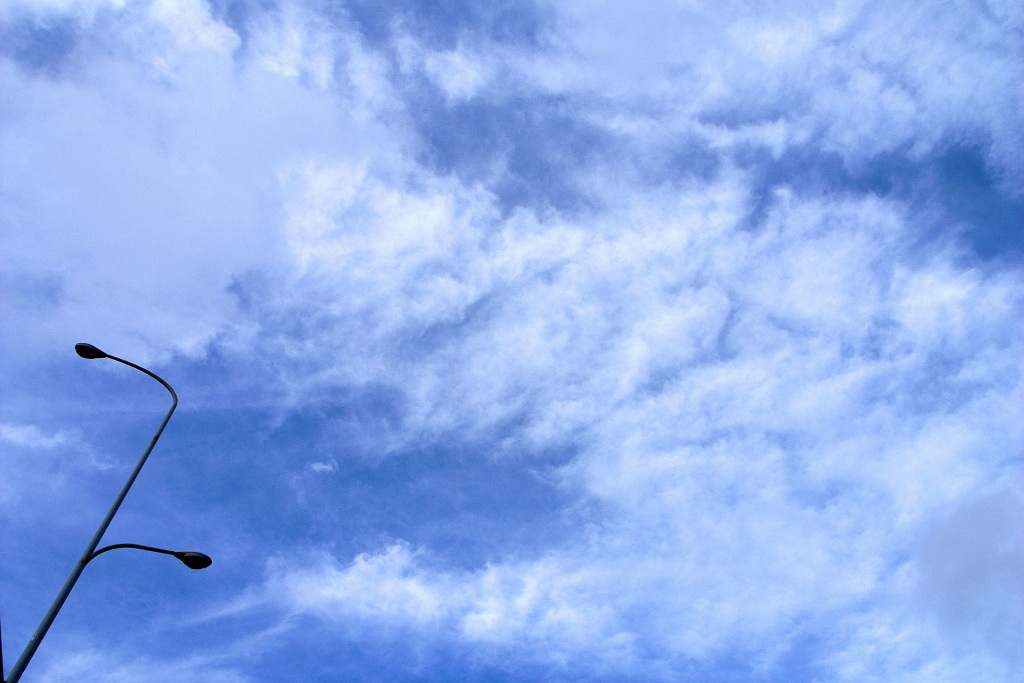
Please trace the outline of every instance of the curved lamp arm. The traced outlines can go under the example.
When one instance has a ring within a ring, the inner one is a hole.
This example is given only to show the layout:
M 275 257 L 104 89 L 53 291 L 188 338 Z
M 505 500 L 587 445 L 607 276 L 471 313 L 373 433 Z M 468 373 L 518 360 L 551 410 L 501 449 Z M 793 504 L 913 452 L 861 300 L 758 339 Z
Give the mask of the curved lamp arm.
M 99 555 L 114 549 L 128 548 L 142 550 L 157 553 L 171 555 L 178 559 L 191 569 L 197 570 L 209 567 L 212 563 L 212 559 L 205 554 L 194 551 L 175 551 L 132 543 L 120 543 L 106 546 L 91 553 L 85 562 L 87 563 Z
M 129 361 L 107 354 L 91 344 L 80 343 L 75 346 L 76 353 L 83 358 L 90 359 L 108 358 L 139 370 L 160 382 L 171 394 L 172 404 L 134 469 L 109 510 L 57 596 L 11 671 L 6 683 L 17 683 L 23 672 L 88 562 L 92 558 L 99 543 L 162 433 L 178 404 L 176 393 L 168 383 L 153 372 Z

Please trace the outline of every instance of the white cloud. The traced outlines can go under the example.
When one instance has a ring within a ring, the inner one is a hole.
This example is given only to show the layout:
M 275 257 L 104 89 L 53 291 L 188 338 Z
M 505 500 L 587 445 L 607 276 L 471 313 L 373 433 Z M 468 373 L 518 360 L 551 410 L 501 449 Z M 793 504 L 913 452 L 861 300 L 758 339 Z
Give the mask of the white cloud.
M 34 425 L 21 425 L 1 424 L 0 429 L 0 439 L 10 445 L 35 449 L 46 450 L 62 446 L 67 443 L 68 437 L 64 432 L 58 432 L 52 435 L 47 435 Z
M 1024 514 L 1024 503 L 1018 494 L 1020 481 L 1010 481 L 1012 488 L 1000 490 L 960 504 L 949 514 L 930 522 L 923 531 L 917 550 L 918 600 L 922 609 L 934 616 L 943 636 L 954 649 L 970 650 L 977 647 L 979 642 L 1006 661 L 1017 670 L 1024 670 L 1024 658 L 1019 647 L 1019 635 L 1024 627 Z
M 267 21 L 257 36 L 255 52 L 260 55 L 259 60 L 268 70 L 291 78 L 306 77 L 321 90 L 332 85 L 338 56 L 334 38 L 325 26 L 320 26 L 308 15 L 303 15 L 294 7 L 285 7 L 282 18 Z
M 172 680 L 185 682 L 232 683 L 250 683 L 257 680 L 207 659 L 199 658 L 166 661 L 145 657 L 136 658 L 120 657 L 108 648 L 90 650 L 80 649 L 42 663 L 35 663 L 43 670 L 42 679 L 56 683 L 89 680 L 105 683 L 160 683 Z
M 949 653 L 898 613 L 905 596 L 886 593 L 913 534 L 936 511 L 988 485 L 1014 455 L 1007 444 L 1020 443 L 1019 417 L 1020 279 L 1016 273 L 986 274 L 957 265 L 953 253 L 919 250 L 900 204 L 871 197 L 818 197 L 780 191 L 762 229 L 742 230 L 747 192 L 741 175 L 672 196 L 639 194 L 629 209 L 574 221 L 521 212 L 500 220 L 479 190 L 417 175 L 395 181 L 345 166 L 307 167 L 295 178 L 291 244 L 304 273 L 289 298 L 331 302 L 311 314 L 320 333 L 304 335 L 296 369 L 314 363 L 315 374 L 287 375 L 299 403 L 316 398 L 315 386 L 400 381 L 408 408 L 387 447 L 395 451 L 429 439 L 477 438 L 494 450 L 480 457 L 520 458 L 573 444 L 578 454 L 557 474 L 561 485 L 601 511 L 573 543 L 544 548 L 536 561 L 510 560 L 463 573 L 430 569 L 403 545 L 340 567 L 331 559 L 308 571 L 278 566 L 268 592 L 289 585 L 287 608 L 341 619 L 350 634 L 378 621 L 452 639 L 465 647 L 510 648 L 521 657 L 582 667 L 598 652 L 606 652 L 594 671 L 636 664 L 634 644 L 643 643 L 662 661 L 714 658 L 730 648 L 764 652 L 795 624 L 809 620 L 851 648 L 887 648 L 885 630 L 865 631 L 851 621 L 827 628 L 828 617 L 870 603 L 912 642 L 906 646 L 923 666 L 962 671 L 974 657 L 1002 672 L 1006 655 L 983 644 L 975 652 Z M 902 650 L 856 662 L 867 677 L 891 675 Z M 415 340 L 449 324 L 459 332 L 416 351 Z M 851 663 L 839 657 L 834 674 L 852 677 Z M 502 429 L 500 445 L 487 435 Z
M 283 598 L 290 609 L 304 609 L 335 617 L 347 612 L 401 622 L 407 621 L 418 622 L 432 621 L 440 616 L 442 600 L 435 580 L 432 586 L 412 572 L 412 558 L 409 548 L 400 545 L 392 547 L 377 555 L 362 555 L 354 559 L 350 567 L 343 569 L 335 566 L 326 558 L 314 570 L 280 574 L 271 579 L 274 593 Z
M 83 17 L 92 18 L 98 10 L 123 8 L 128 4 L 128 0 L 13 0 L 5 5 L 0 11 L 8 12 L 17 9 L 29 9 L 57 11 L 67 13 L 73 13 Z
M 173 35 L 180 46 L 189 49 L 211 49 L 219 51 L 230 51 L 238 46 L 239 40 L 233 31 L 223 24 L 216 21 L 210 16 L 208 4 L 199 0 L 154 0 L 149 7 L 149 15 L 155 23 L 164 27 Z
M 5 150 L 1 168 L 7 276 L 21 284 L 4 304 L 14 324 L 4 329 L 30 349 L 46 349 L 70 329 L 141 360 L 170 351 L 199 354 L 222 329 L 239 322 L 228 287 L 242 274 L 281 265 L 279 170 L 316 154 L 349 153 L 362 158 L 401 138 L 358 112 L 363 105 L 342 107 L 334 95 L 305 88 L 296 73 L 278 74 L 250 63 L 237 70 L 230 49 L 229 30 L 192 5 L 157 4 L 150 6 L 152 22 L 133 23 L 124 40 L 125 59 L 100 56 L 85 63 L 74 79 L 41 79 L 7 61 L 0 65 L 12 96 L 0 142 Z M 29 321 L 17 311 L 34 307 L 42 319 Z M 264 44 L 268 55 L 277 38 L 268 30 Z M 167 30 L 175 36 L 171 44 L 161 39 Z M 154 67 L 136 68 L 135 58 Z
M 335 472 L 338 468 L 336 461 L 332 459 L 328 461 L 320 461 L 314 462 L 309 465 L 309 469 L 314 472 L 318 473 Z
M 479 58 L 475 59 L 463 50 L 453 50 L 448 52 L 428 54 L 425 58 L 425 67 L 427 72 L 440 86 L 450 100 L 458 101 L 468 99 L 475 95 L 488 80 L 486 69 L 480 62 Z
M 452 50 L 435 50 L 423 45 L 412 36 L 404 33 L 396 42 L 399 64 L 404 74 L 413 76 L 422 74 L 435 84 L 445 95 L 449 103 L 457 103 L 474 98 L 493 78 L 489 58 L 466 45 L 459 44 Z
M 49 505 L 59 497 L 69 498 L 80 494 L 73 483 L 69 487 L 68 482 L 110 469 L 113 465 L 110 459 L 101 454 L 78 433 L 59 430 L 50 434 L 36 425 L 0 423 L 0 444 L 3 448 L 3 456 L 0 460 L 0 505 L 9 517 L 35 514 L 40 504 Z
M 1005 10 L 991 10 L 971 4 L 835 2 L 826 4 L 794 2 L 767 5 L 683 3 L 654 0 L 622 6 L 612 3 L 561 3 L 564 29 L 558 53 L 544 52 L 531 59 L 511 54 L 507 63 L 527 80 L 558 94 L 584 93 L 595 101 L 590 120 L 606 121 L 609 101 L 614 103 L 613 129 L 635 131 L 631 137 L 654 156 L 682 135 L 697 133 L 702 139 L 748 141 L 780 153 L 780 139 L 786 147 L 836 153 L 856 171 L 875 155 L 897 153 L 906 147 L 918 159 L 946 145 L 965 142 L 987 148 L 989 162 L 1004 175 L 1005 188 L 1019 193 L 1022 181 L 1019 126 L 1021 65 L 1004 46 L 1017 44 L 1017 25 Z
M 571 36 L 527 55 L 475 47 L 437 53 L 405 33 L 393 49 L 404 76 L 422 69 L 453 102 L 486 95 L 497 72 L 528 96 L 557 95 L 570 115 L 625 139 L 629 153 L 572 170 L 602 200 L 573 214 L 501 205 L 488 187 L 440 174 L 412 159 L 421 146 L 386 57 L 365 47 L 354 33 L 294 10 L 256 24 L 248 55 L 235 61 L 232 36 L 196 5 L 152 5 L 151 19 L 172 35 L 170 46 L 144 53 L 143 71 L 111 58 L 92 62 L 74 79 L 47 82 L 5 64 L 18 101 L 4 128 L 4 207 L 11 216 L 11 270 L 38 296 L 5 305 L 19 312 L 50 296 L 38 322 L 15 321 L 4 334 L 43 347 L 70 329 L 144 353 L 201 352 L 216 337 L 233 353 L 263 353 L 288 410 L 318 404 L 329 391 L 387 387 L 397 396 L 394 420 L 361 435 L 374 440 L 372 458 L 455 443 L 476 455 L 534 468 L 571 500 L 562 513 L 579 528 L 574 536 L 508 552 L 483 566 L 455 568 L 402 541 L 346 563 L 326 553 L 301 564 L 278 560 L 239 610 L 270 603 L 293 615 L 312 614 L 347 639 L 371 638 L 381 629 L 466 648 L 489 662 L 513 658 L 598 676 L 625 672 L 663 679 L 729 654 L 757 659 L 768 673 L 802 636 L 815 634 L 822 677 L 855 680 L 1009 680 L 1022 667 L 1006 636 L 1020 621 L 1019 584 L 1008 571 L 1021 549 L 983 530 L 1020 517 L 1019 496 L 986 496 L 1019 467 L 1024 398 L 1021 270 L 979 267 L 949 246 L 922 244 L 920 207 L 850 187 L 818 192 L 797 178 L 761 197 L 756 170 L 738 159 L 754 144 L 778 158 L 799 147 L 839 155 L 853 172 L 876 156 L 900 152 L 917 161 L 955 141 L 983 145 L 1010 187 L 1019 183 L 1019 71 L 1007 7 L 993 4 L 990 13 L 856 2 L 754 9 L 728 3 L 572 4 L 561 16 Z M 719 166 L 710 179 L 646 181 L 633 160 L 690 136 L 713 153 Z M 225 289 L 239 274 L 261 270 L 265 288 L 240 312 Z M 6 426 L 0 438 L 34 450 L 59 446 L 62 436 Z M 347 443 L 330 445 L 338 460 L 366 455 Z M 337 469 L 334 460 L 302 465 L 319 474 Z

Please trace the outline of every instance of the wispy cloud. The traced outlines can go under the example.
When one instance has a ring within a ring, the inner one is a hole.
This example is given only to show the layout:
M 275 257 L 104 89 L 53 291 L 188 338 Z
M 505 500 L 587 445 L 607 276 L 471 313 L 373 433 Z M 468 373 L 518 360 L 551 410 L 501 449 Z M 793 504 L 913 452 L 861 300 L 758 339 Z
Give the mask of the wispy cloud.
M 643 1 L 639 3 L 458 3 L 427 13 L 418 5 L 280 3 L 246 9 L 227 3 L 16 3 L 4 10 L 6 102 L 1 130 L 6 344 L 29 346 L 26 372 L 41 373 L 69 332 L 187 377 L 196 393 L 218 394 L 216 418 L 186 406 L 178 438 L 198 447 L 194 475 L 159 479 L 227 531 L 225 590 L 195 628 L 225 626 L 198 658 L 179 661 L 140 635 L 117 652 L 74 654 L 48 662 L 54 680 L 103 668 L 115 680 L 146 680 L 144 671 L 209 680 L 262 680 L 253 652 L 275 673 L 300 652 L 321 663 L 296 675 L 364 679 L 383 670 L 394 679 L 863 680 L 1012 680 L 1024 665 L 1012 642 L 1024 618 L 1017 575 L 1024 539 L 992 530 L 1019 527 L 1022 408 L 1021 131 L 1020 22 L 1011 3 L 784 3 L 771 6 Z M 11 447 L 41 452 L 61 448 L 68 432 L 20 407 L 0 436 Z

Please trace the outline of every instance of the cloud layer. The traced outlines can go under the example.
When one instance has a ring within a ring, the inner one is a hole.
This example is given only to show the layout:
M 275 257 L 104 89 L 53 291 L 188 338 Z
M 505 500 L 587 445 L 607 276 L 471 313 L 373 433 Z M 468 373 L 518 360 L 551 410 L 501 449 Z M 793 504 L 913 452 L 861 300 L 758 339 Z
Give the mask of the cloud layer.
M 175 632 L 158 614 L 146 635 L 109 651 L 87 638 L 42 662 L 52 681 L 106 672 L 107 680 L 261 680 L 302 659 L 306 678 L 370 680 L 374 671 L 398 680 L 1012 680 L 1024 667 L 1013 637 L 1024 625 L 1021 585 L 1022 323 L 1021 19 L 1011 3 L 717 3 L 647 2 L 622 7 L 614 3 L 456 3 L 439 15 L 413 5 L 278 3 L 245 10 L 231 3 L 13 3 L 3 11 L 5 100 L 0 127 L 6 342 L 27 347 L 26 367 L 4 372 L 9 387 L 55 368 L 54 347 L 85 338 L 191 380 L 194 398 L 178 440 L 220 449 L 191 456 L 195 474 L 159 471 L 170 491 L 185 491 L 225 535 L 226 590 L 193 626 L 222 633 L 185 661 L 155 643 Z M 64 449 L 70 433 L 24 390 L 0 416 L 0 438 L 21 453 Z M 11 482 L 31 482 L 29 457 L 6 462 Z M 130 528 L 145 528 L 167 508 L 143 507 Z M 79 442 L 102 439 L 91 426 Z

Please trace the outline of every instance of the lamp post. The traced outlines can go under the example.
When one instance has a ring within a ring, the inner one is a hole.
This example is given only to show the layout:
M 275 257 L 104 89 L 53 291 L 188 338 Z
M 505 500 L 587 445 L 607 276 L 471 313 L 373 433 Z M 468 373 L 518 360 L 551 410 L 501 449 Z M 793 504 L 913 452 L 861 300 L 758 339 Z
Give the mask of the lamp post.
M 91 344 L 79 343 L 74 348 L 81 358 L 92 359 L 108 358 L 139 370 L 160 382 L 171 394 L 172 404 L 144 452 L 63 586 L 11 671 L 6 683 L 14 683 L 18 681 L 88 562 L 101 553 L 118 548 L 132 548 L 173 555 L 191 568 L 200 569 L 209 566 L 212 561 L 202 553 L 165 550 L 136 544 L 116 544 L 97 550 L 98 545 L 127 494 L 136 479 L 177 406 L 178 400 L 173 388 L 159 376 L 145 368 L 123 359 L 105 353 Z

